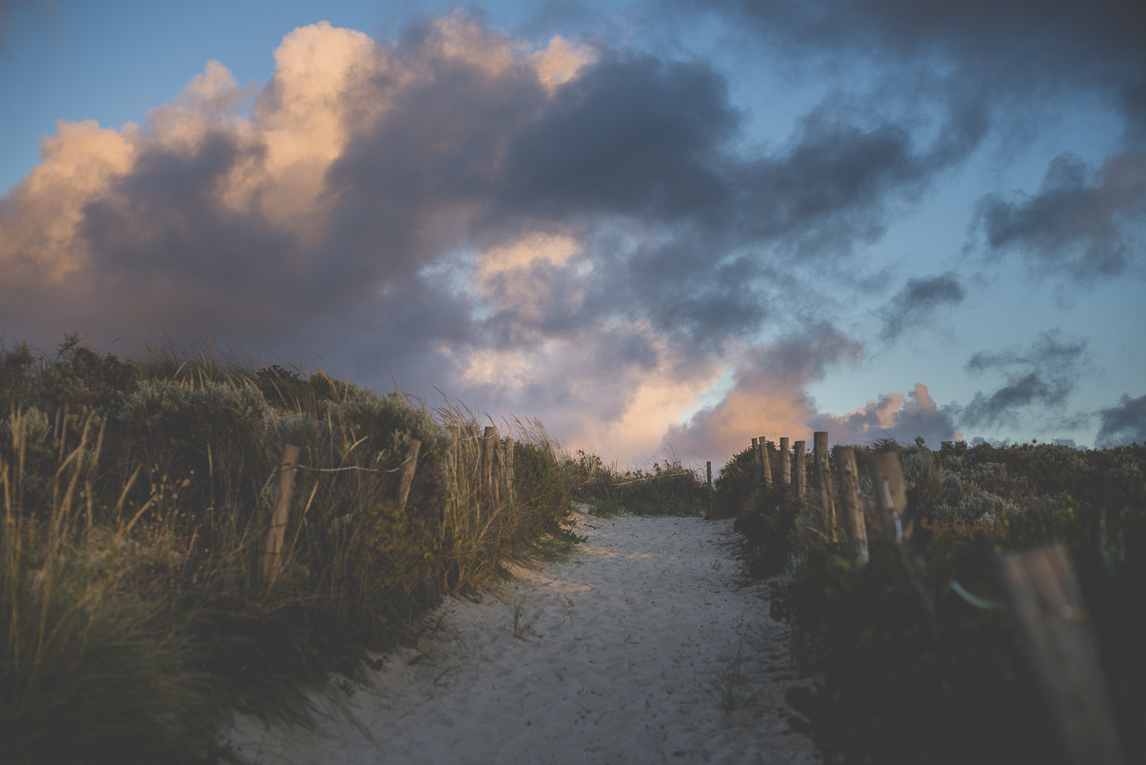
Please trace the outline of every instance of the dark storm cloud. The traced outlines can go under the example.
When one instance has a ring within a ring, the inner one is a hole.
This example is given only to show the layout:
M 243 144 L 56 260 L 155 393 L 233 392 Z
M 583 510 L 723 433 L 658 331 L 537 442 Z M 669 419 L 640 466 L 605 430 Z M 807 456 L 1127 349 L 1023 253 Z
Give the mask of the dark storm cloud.
M 935 277 L 920 279 L 908 279 L 906 286 L 893 297 L 882 312 L 884 326 L 880 334 L 884 340 L 891 341 L 913 327 L 929 323 L 935 313 L 946 307 L 957 305 L 963 301 L 965 292 L 958 277 L 951 271 Z
M 875 103 L 905 91 L 913 93 L 910 109 L 921 115 L 927 104 L 944 104 L 950 121 L 967 118 L 988 119 L 1009 140 L 1020 140 L 1053 113 L 1054 100 L 1097 96 L 1123 117 L 1126 150 L 1109 155 L 1092 183 L 1089 172 L 1068 155 L 1052 162 L 1039 193 L 1014 199 L 995 194 L 981 200 L 976 222 L 992 254 L 1021 253 L 1037 275 L 1051 271 L 1091 279 L 1118 275 L 1141 252 L 1142 216 L 1146 201 L 1146 161 L 1146 48 L 1146 5 L 1136 0 L 1106 0 L 1090 3 L 1025 0 L 945 0 L 911 4 L 898 0 L 838 0 L 810 4 L 795 0 L 725 0 L 716 6 L 748 25 L 787 61 L 831 70 L 858 61 L 886 79 L 870 98 Z
M 1025 255 L 1037 271 L 1063 272 L 1076 279 L 1088 280 L 1119 275 L 1133 262 L 1141 261 L 1146 217 L 1146 153 L 1128 152 L 1109 157 L 1095 174 L 1080 159 L 1071 155 L 1060 156 L 1051 163 L 1038 193 L 1032 196 L 1021 195 L 1013 202 L 998 194 L 984 197 L 978 204 L 977 224 L 984 232 L 987 244 L 994 253 L 1017 251 Z
M 1008 382 L 989 394 L 976 393 L 971 403 L 962 409 L 959 418 L 960 423 L 967 427 L 1012 423 L 1021 411 L 1035 405 L 1050 408 L 1062 407 L 1086 368 L 1088 354 L 1086 341 L 1070 338 L 1057 329 L 1041 334 L 1028 351 L 1012 350 L 994 353 L 980 352 L 973 355 L 965 365 L 968 372 L 1003 371 Z
M 1100 410 L 1101 424 L 1096 440 L 1098 447 L 1121 443 L 1146 443 L 1146 395 L 1132 400 L 1128 395 L 1123 395 L 1119 404 Z
M 754 28 L 786 52 L 816 56 L 852 54 L 867 59 L 880 58 L 888 67 L 916 69 L 936 60 L 957 67 L 959 78 L 972 78 L 990 91 L 1055 87 L 1064 84 L 1103 88 L 1120 103 L 1128 116 L 1141 106 L 1144 95 L 1140 89 L 1146 81 L 1146 49 L 1141 45 L 1146 36 L 1146 8 L 1135 0 L 1103 0 L 1087 3 L 1028 0 L 940 0 L 914 4 L 901 0 L 834 0 L 810 4 L 799 0 L 725 0 L 717 5 L 755 24 Z

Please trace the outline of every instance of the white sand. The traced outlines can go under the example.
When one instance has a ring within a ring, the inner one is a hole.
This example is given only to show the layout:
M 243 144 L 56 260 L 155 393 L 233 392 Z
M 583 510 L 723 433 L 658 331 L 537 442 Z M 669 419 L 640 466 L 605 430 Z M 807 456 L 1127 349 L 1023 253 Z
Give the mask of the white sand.
M 788 730 L 782 693 L 793 681 L 787 658 L 785 626 L 769 619 L 760 584 L 748 584 L 734 556 L 736 538 L 729 521 L 625 517 L 609 520 L 580 515 L 577 532 L 589 538 L 571 562 L 518 571 L 519 579 L 481 602 L 449 600 L 443 629 L 419 649 L 391 656 L 371 688 L 357 691 L 349 706 L 378 742 L 380 751 L 346 723 L 325 722 L 314 732 L 278 730 L 260 737 L 235 731 L 244 753 L 264 763 L 291 765 L 559 763 L 631 765 L 658 763 L 817 763 L 810 741 Z M 740 648 L 743 656 L 741 694 L 755 696 L 747 705 L 728 713 L 719 704 L 718 676 L 727 673 Z M 514 637 L 514 604 L 523 609 L 521 623 L 536 619 L 524 640 Z

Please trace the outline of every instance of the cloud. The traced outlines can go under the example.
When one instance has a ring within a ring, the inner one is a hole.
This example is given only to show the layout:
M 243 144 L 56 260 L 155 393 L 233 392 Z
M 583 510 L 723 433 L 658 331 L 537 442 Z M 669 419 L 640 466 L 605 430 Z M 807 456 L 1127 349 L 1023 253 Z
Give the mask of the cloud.
M 938 448 L 943 441 L 962 440 L 962 435 L 955 430 L 952 406 L 939 407 L 931 397 L 928 388 L 921 383 L 916 383 L 912 391 L 905 396 L 897 393 L 886 394 L 845 415 L 819 414 L 812 418 L 810 426 L 813 430 L 828 431 L 830 442 L 847 444 L 862 443 L 890 436 L 901 442 L 909 443 L 921 436 L 931 448 Z
M 783 336 L 768 344 L 748 349 L 732 377 L 732 386 L 719 403 L 696 412 L 687 422 L 670 427 L 663 442 L 678 454 L 733 454 L 747 447 L 753 437 L 764 435 L 773 440 L 781 436 L 810 439 L 809 423 L 815 415 L 815 407 L 805 390 L 807 385 L 823 378 L 833 366 L 857 363 L 863 356 L 863 346 L 827 322 L 821 322 Z
M 731 104 L 727 80 L 713 66 L 554 36 L 542 48 L 488 29 L 473 15 L 459 12 L 426 20 L 390 44 L 324 22 L 293 30 L 275 52 L 275 73 L 261 89 L 240 87 L 222 63 L 210 61 L 175 100 L 151 111 L 145 126 L 63 122 L 43 144 L 43 162 L 0 201 L 0 333 L 47 344 L 80 327 L 129 347 L 167 332 L 182 338 L 207 328 L 217 341 L 242 345 L 258 356 L 292 358 L 313 349 L 381 386 L 395 375 L 406 389 L 430 394 L 435 386 L 493 409 L 542 413 L 562 435 L 625 450 L 625 458 L 661 444 L 664 431 L 724 374 L 737 380 L 733 398 L 679 431 L 682 444 L 730 444 L 736 401 L 749 401 L 758 423 L 801 423 L 814 414 L 801 387 L 835 363 L 859 358 L 863 348 L 826 323 L 744 354 L 814 297 L 792 264 L 799 254 L 831 270 L 858 245 L 881 237 L 891 218 L 976 145 L 983 124 L 956 120 L 924 141 L 906 123 L 868 118 L 826 102 L 803 117 L 788 141 L 764 151 L 738 149 L 745 117 Z M 781 393 L 765 402 L 750 390 L 754 379 L 765 379 Z
M 988 395 L 979 391 L 957 417 L 963 427 L 991 426 L 1015 422 L 1022 411 L 1036 405 L 1046 408 L 1061 408 L 1075 387 L 1079 377 L 1087 371 L 1088 352 L 1086 340 L 1071 338 L 1057 329 L 1040 334 L 1028 351 L 980 352 L 972 355 L 965 367 L 972 374 L 993 370 L 1003 371 L 1007 382 Z
M 1032 196 L 1020 195 L 1013 202 L 998 194 L 989 195 L 979 200 L 975 224 L 984 232 L 988 249 L 998 256 L 1014 250 L 1025 256 L 1035 273 L 1058 272 L 1084 282 L 1121 275 L 1134 263 L 1141 264 L 1143 221 L 1146 217 L 1146 154 L 1135 150 L 1108 156 L 1098 171 L 1091 173 L 1081 160 L 1071 155 L 1061 155 L 1051 162 L 1038 193 Z
M 1119 404 L 1100 410 L 1101 425 L 1096 439 L 1098 447 L 1122 443 L 1146 443 L 1146 395 L 1132 400 L 1128 395 L 1123 395 Z
M 949 305 L 954 306 L 962 302 L 965 296 L 965 292 L 958 277 L 951 271 L 938 276 L 921 279 L 908 279 L 906 286 L 892 298 L 880 314 L 885 324 L 880 334 L 884 340 L 891 341 L 896 339 L 905 332 L 917 326 L 927 324 L 936 312 Z

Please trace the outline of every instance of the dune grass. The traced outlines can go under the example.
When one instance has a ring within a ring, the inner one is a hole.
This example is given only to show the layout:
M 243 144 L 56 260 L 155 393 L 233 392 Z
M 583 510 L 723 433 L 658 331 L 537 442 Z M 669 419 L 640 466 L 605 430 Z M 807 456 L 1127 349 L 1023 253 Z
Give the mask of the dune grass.
M 21 764 L 71 762 L 212 762 L 239 757 L 218 737 L 236 711 L 274 722 L 310 724 L 316 701 L 345 709 L 340 696 L 365 677 L 375 655 L 418 640 L 422 617 L 449 593 L 474 592 L 507 575 L 508 565 L 567 550 L 574 544 L 568 467 L 538 422 L 513 422 L 515 480 L 505 478 L 506 440 L 496 440 L 496 488 L 487 492 L 481 483 L 481 423 L 461 406 L 430 409 L 398 392 L 382 396 L 323 373 L 257 365 L 239 351 L 169 345 L 126 360 L 97 354 L 71 337 L 50 357 L 21 346 L 0 352 L 0 497 L 5 515 L 0 537 L 0 626 L 6 641 L 0 660 L 0 761 Z M 301 447 L 281 559 L 273 580 L 260 576 L 260 561 L 285 443 Z M 405 509 L 396 503 L 396 481 L 413 439 L 422 444 Z

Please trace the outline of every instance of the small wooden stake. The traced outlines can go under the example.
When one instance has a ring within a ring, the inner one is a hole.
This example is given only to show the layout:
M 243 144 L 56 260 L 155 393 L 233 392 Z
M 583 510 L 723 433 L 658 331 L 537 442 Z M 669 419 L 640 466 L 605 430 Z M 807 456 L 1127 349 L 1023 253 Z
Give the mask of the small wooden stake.
M 770 487 L 772 484 L 772 473 L 771 466 L 772 446 L 771 442 L 766 441 L 764 436 L 760 436 L 759 442 L 761 453 L 761 459 L 763 475 L 763 485 Z
M 754 466 L 754 487 L 760 488 L 762 481 L 761 451 L 758 438 L 751 438 Z
M 1069 762 L 1075 765 L 1121 765 L 1124 761 L 1120 748 L 1114 714 L 1101 666 L 1096 642 L 1066 550 L 1061 544 L 1044 549 L 1001 557 L 996 560 L 996 570 L 1008 608 L 1018 629 L 1019 641 L 1025 658 L 1041 689 Z
M 451 480 L 456 486 L 461 434 L 461 426 L 449 426 L 448 429 L 452 437 L 452 441 L 447 454 L 447 470 Z
M 409 452 L 406 460 L 402 465 L 397 497 L 398 512 L 404 511 L 415 474 L 417 461 L 421 444 L 420 440 L 411 439 Z
M 828 451 L 828 432 L 814 432 L 814 470 L 817 486 L 820 492 L 822 509 L 827 532 L 834 538 L 837 524 L 834 499 L 833 500 Z
M 795 474 L 793 483 L 796 485 L 796 496 L 803 497 L 806 493 L 806 474 L 805 465 L 806 441 L 795 441 L 793 445 L 794 451 L 794 457 L 793 470 Z
M 903 538 L 903 516 L 907 508 L 907 500 L 901 462 L 897 451 L 889 451 L 872 456 L 871 475 L 878 508 L 886 536 L 900 542 Z
M 268 531 L 260 561 L 260 577 L 266 584 L 272 582 L 277 573 L 281 560 L 284 537 L 289 515 L 290 502 L 300 450 L 298 446 L 286 444 L 279 470 L 279 482 L 273 507 L 271 525 Z
M 513 438 L 507 437 L 505 443 L 505 465 L 507 489 L 511 503 L 514 495 L 514 448 L 515 442 Z
M 849 446 L 836 446 L 835 454 L 840 483 L 840 498 L 846 531 L 854 554 L 866 565 L 869 559 L 867 539 L 859 477 L 853 447 Z
M 485 497 L 492 500 L 493 496 L 493 465 L 495 454 L 495 444 L 497 437 L 496 427 L 488 426 L 484 428 L 481 472 L 482 480 L 482 487 Z
M 792 482 L 791 477 L 791 464 L 789 448 L 789 441 L 788 437 L 780 437 L 780 466 L 781 480 L 786 487 L 790 487 Z

